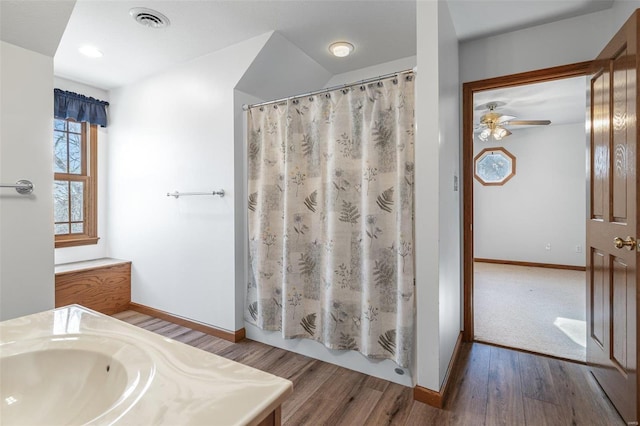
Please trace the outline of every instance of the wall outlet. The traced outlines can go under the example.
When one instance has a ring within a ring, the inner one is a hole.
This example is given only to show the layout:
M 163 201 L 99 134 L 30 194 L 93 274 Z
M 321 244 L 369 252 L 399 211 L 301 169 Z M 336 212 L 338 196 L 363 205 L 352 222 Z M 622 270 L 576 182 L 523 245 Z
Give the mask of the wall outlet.
M 551 250 L 551 243 L 547 243 L 545 247 L 545 250 Z
M 454 179 L 453 184 L 454 191 L 458 191 L 458 176 L 454 175 Z
M 583 249 L 582 251 L 582 246 L 580 245 L 576 245 L 575 249 L 576 253 L 582 253 Z

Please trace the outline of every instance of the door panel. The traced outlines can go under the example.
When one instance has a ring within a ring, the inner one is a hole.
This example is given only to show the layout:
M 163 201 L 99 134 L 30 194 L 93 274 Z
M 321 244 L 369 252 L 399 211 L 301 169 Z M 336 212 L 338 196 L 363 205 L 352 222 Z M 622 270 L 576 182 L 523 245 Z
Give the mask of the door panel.
M 605 279 L 606 268 L 605 263 L 605 257 L 603 253 L 596 250 L 592 250 L 590 274 L 591 276 L 591 308 L 590 335 L 602 349 L 605 345 L 605 330 L 606 318 L 608 315 L 608 306 L 606 302 L 608 290 L 606 287 L 608 280 Z
M 628 374 L 627 353 L 628 329 L 627 324 L 629 313 L 627 308 L 628 304 L 627 296 L 628 280 L 630 274 L 627 266 L 623 260 L 619 258 L 612 258 L 613 268 L 611 315 L 611 359 L 616 367 L 625 378 Z
M 613 71 L 612 76 L 612 104 L 613 108 L 611 126 L 613 135 L 614 155 L 612 190 L 613 194 L 612 198 L 613 202 L 612 221 L 619 223 L 627 223 L 627 169 L 629 165 L 627 161 L 627 119 L 630 105 L 628 105 L 628 88 L 633 86 L 630 80 L 631 75 L 625 62 L 628 57 L 628 51 L 626 45 L 611 62 Z
M 604 219 L 607 206 L 605 198 L 606 192 L 606 185 L 608 178 L 608 162 L 609 134 L 607 117 L 609 116 L 607 99 L 609 98 L 609 74 L 608 69 L 602 69 L 591 79 L 591 97 L 592 101 L 591 112 L 592 116 L 591 125 L 592 136 L 591 147 L 591 180 L 591 207 L 590 215 L 591 219 L 600 220 Z
M 587 360 L 593 374 L 628 425 L 638 423 L 638 355 L 637 351 L 638 315 L 637 307 L 638 287 L 638 200 L 637 192 L 638 132 L 636 107 L 638 99 L 638 23 L 640 12 L 636 11 L 594 62 L 589 85 L 590 93 L 590 160 L 589 211 L 587 222 L 588 314 Z

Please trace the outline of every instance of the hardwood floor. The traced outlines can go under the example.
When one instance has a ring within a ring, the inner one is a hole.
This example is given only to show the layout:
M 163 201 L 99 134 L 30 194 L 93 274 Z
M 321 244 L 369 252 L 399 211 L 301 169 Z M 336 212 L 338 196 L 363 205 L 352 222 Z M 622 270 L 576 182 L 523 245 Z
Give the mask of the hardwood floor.
M 624 424 L 585 366 L 564 361 L 477 343 L 462 345 L 459 365 L 452 374 L 452 391 L 442 410 L 414 401 L 412 389 L 247 339 L 236 344 L 165 321 L 132 311 L 124 311 L 114 317 L 148 330 L 233 360 L 291 380 L 294 385 L 294 393 L 282 406 L 282 425 L 474 425 L 536 425 L 620 425 Z

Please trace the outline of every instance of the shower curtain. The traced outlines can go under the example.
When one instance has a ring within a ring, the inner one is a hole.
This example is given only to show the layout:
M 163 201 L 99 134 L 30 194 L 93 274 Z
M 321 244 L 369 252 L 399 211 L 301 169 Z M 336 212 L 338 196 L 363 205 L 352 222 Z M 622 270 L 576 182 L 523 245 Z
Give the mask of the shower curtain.
M 354 350 L 372 358 L 389 358 L 404 367 L 410 367 L 414 341 L 415 293 L 413 245 L 414 137 L 414 74 L 408 73 L 371 83 L 357 85 L 321 94 L 253 108 L 248 110 L 248 166 L 249 280 L 247 296 L 246 320 L 265 330 L 279 330 L 284 338 L 311 338 L 332 349 Z

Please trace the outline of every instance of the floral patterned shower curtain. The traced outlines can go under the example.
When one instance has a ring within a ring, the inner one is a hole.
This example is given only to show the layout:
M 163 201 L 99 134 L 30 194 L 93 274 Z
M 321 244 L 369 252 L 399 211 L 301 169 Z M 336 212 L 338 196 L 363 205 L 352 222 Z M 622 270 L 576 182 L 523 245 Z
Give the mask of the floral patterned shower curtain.
M 306 98 L 291 99 L 283 103 L 251 108 L 248 112 L 248 195 L 250 276 L 248 289 L 246 319 L 264 330 L 279 330 L 285 338 L 311 338 L 332 349 L 354 350 L 373 358 L 387 358 L 406 368 L 410 365 L 414 339 L 415 297 L 413 246 L 414 136 L 414 74 L 408 73 L 374 83 L 353 86 Z

